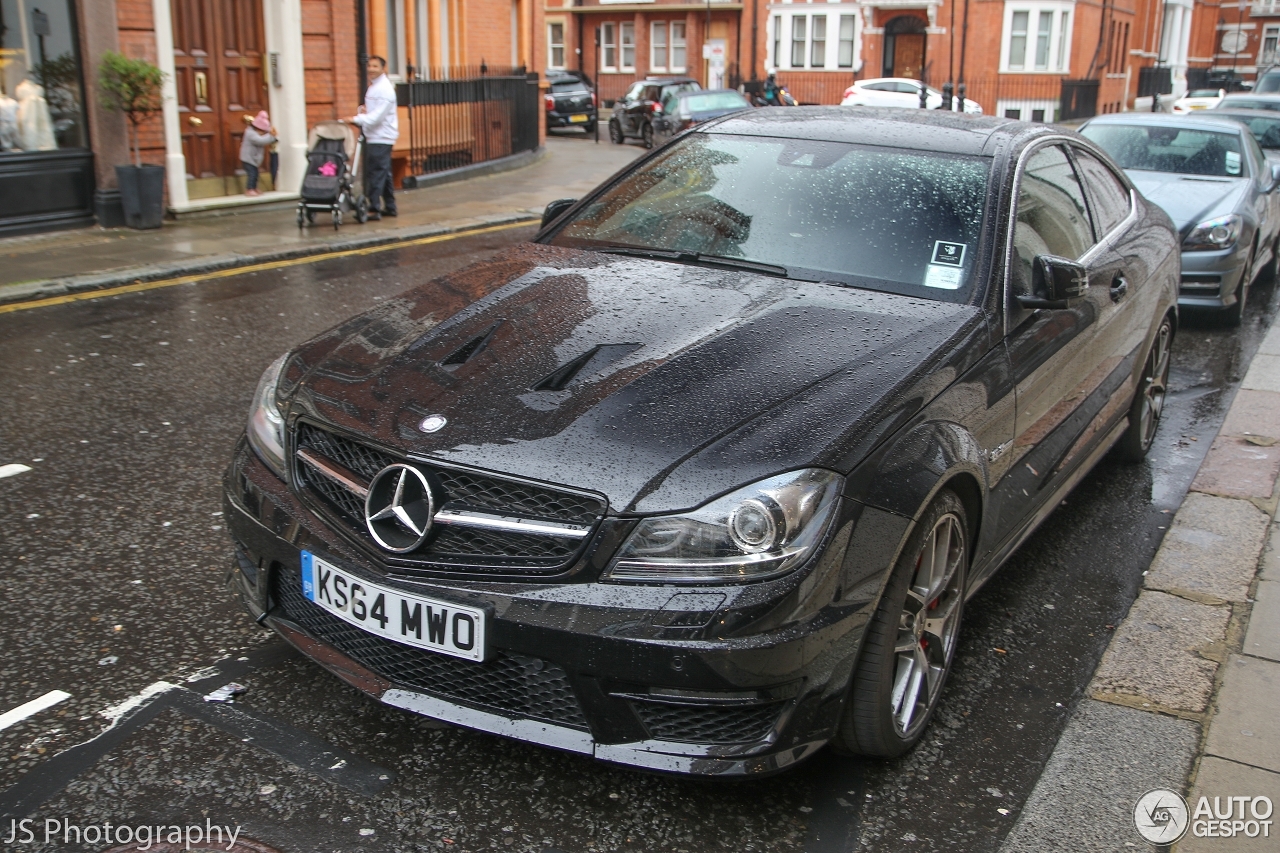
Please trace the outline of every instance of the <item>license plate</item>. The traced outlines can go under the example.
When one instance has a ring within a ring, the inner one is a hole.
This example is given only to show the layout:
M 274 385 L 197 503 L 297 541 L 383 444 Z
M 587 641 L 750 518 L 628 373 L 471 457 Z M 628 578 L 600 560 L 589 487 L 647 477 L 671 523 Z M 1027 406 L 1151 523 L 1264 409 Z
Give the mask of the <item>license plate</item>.
M 589 116 L 586 114 L 574 114 L 569 117 L 569 121 L 572 123 L 584 123 L 588 121 Z
M 301 551 L 302 591 L 307 599 L 328 612 L 374 635 L 403 644 L 475 661 L 484 661 L 486 644 L 486 612 L 481 609 L 409 594 L 367 581 L 324 561 L 307 551 Z

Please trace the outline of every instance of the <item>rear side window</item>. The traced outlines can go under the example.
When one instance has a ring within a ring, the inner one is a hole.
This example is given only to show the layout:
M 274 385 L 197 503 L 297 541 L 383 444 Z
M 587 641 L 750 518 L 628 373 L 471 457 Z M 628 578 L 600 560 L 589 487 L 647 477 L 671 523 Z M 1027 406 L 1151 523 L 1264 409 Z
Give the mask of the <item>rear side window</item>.
M 1271 93 L 1280 93 L 1280 71 L 1272 71 L 1264 74 L 1258 81 L 1254 89 L 1257 94 Z
M 1099 160 L 1088 152 L 1077 148 L 1074 152 L 1081 177 L 1088 190 L 1092 209 L 1095 215 L 1095 223 L 1099 236 L 1109 233 L 1128 217 L 1131 209 L 1131 200 L 1129 191 L 1114 173 Z

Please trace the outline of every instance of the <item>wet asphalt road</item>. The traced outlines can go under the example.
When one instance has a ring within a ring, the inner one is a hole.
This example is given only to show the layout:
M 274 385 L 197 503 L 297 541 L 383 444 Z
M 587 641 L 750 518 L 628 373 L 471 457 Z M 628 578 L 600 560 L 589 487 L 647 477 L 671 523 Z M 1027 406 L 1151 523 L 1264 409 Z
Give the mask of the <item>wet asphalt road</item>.
M 0 713 L 56 689 L 73 697 L 0 733 L 0 850 L 102 850 L 108 844 L 7 843 L 13 816 L 91 824 L 225 824 L 283 851 L 513 850 L 518 851 L 994 851 L 1011 826 L 1140 581 L 1280 300 L 1271 282 L 1255 285 L 1241 333 L 1188 317 L 1177 339 L 1167 414 L 1148 462 L 1135 466 L 1104 460 L 969 606 L 955 666 L 940 711 L 920 747 L 892 764 L 841 760 L 825 752 L 801 768 L 773 779 L 736 783 L 693 781 L 645 775 L 416 718 L 378 705 L 297 656 L 250 621 L 222 586 L 232 553 L 220 516 L 220 479 L 262 368 L 284 350 L 401 289 L 483 258 L 533 232 L 526 228 L 134 294 L 0 315 L 0 464 L 23 463 L 34 469 L 0 482 Z M 113 730 L 105 711 L 163 679 L 180 687 Z M 233 679 L 250 689 L 230 708 L 201 703 L 198 696 Z

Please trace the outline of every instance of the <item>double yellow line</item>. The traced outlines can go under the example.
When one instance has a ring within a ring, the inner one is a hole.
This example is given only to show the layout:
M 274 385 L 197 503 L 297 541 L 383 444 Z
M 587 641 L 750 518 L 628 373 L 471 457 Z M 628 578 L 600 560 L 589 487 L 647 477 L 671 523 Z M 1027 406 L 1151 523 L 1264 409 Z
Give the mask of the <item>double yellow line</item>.
M 237 267 L 155 281 L 141 282 L 109 288 L 72 293 L 30 301 L 0 305 L 0 314 L 4 314 L 77 301 L 84 301 L 205 281 L 320 262 L 328 260 L 368 255 L 393 250 L 444 242 L 460 238 L 536 225 L 537 220 L 532 219 L 462 230 L 454 232 L 354 249 L 336 251 Z

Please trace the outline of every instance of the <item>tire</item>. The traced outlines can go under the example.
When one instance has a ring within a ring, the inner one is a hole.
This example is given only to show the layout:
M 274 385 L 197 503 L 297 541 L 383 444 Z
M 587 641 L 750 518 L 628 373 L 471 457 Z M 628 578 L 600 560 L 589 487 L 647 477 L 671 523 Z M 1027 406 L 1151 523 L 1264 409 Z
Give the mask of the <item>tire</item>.
M 1236 290 L 1236 302 L 1223 311 L 1222 317 L 1225 325 L 1229 327 L 1239 327 L 1243 321 L 1244 311 L 1253 275 L 1256 258 L 1256 247 L 1251 255 Z
M 589 136 L 594 135 L 596 128 L 596 121 L 592 121 L 583 126 L 584 133 Z
M 307 223 L 307 221 L 304 208 L 300 207 L 297 211 L 296 216 L 296 221 L 298 229 L 303 229 Z
M 368 218 L 368 201 L 367 197 L 363 195 L 359 195 L 356 199 L 355 208 L 355 217 L 358 223 L 363 224 L 367 222 Z
M 610 141 L 614 144 L 620 145 L 625 143 L 625 137 L 619 123 L 611 119 L 608 125 Z
M 333 209 L 332 216 L 333 226 L 335 231 L 339 229 L 342 223 L 343 219 L 342 211 L 336 207 Z
M 893 570 L 867 632 L 833 745 L 841 753 L 890 759 L 905 754 L 919 741 L 937 707 L 953 659 L 963 614 L 965 581 L 969 560 L 969 528 L 963 503 L 953 491 L 944 488 L 922 514 Z M 921 613 L 933 614 L 921 620 Z
M 654 146 L 654 131 L 651 123 L 647 122 L 643 125 L 641 133 L 643 144 L 646 149 L 652 149 Z
M 1173 330 L 1171 318 L 1167 314 L 1162 321 L 1148 353 L 1129 413 L 1129 425 L 1116 446 L 1117 455 L 1126 461 L 1139 462 L 1144 459 L 1153 443 L 1165 403 L 1167 391 Z

